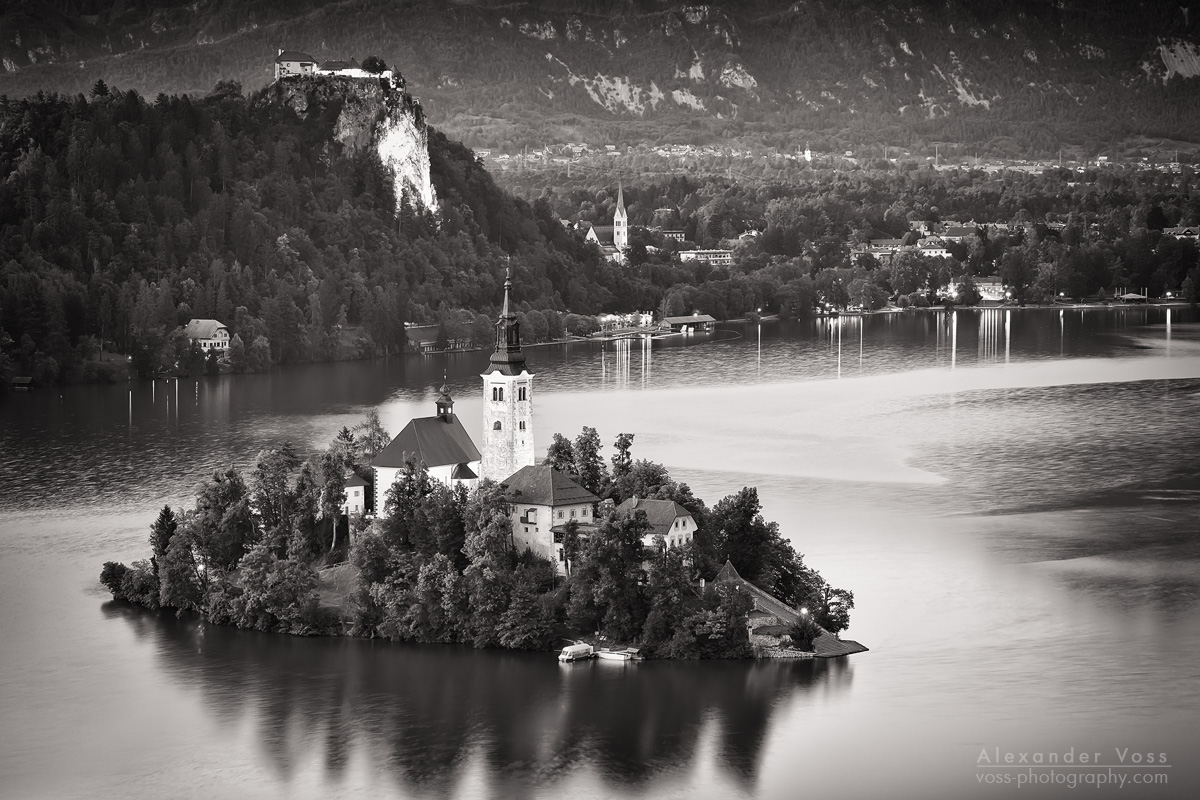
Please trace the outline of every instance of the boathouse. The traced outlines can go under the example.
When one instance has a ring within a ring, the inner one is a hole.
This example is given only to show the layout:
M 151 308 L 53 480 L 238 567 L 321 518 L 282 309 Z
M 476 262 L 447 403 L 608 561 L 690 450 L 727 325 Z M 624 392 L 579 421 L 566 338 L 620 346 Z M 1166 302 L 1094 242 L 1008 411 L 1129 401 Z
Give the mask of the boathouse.
M 791 648 L 788 631 L 802 619 L 802 613 L 741 577 L 728 559 L 715 578 L 715 584 L 732 584 L 747 592 L 755 607 L 747 616 L 747 634 L 757 655 L 764 657 L 806 657 L 829 658 L 864 652 L 869 649 L 854 640 L 844 640 L 820 627 L 821 634 L 814 639 L 812 653 L 802 652 Z

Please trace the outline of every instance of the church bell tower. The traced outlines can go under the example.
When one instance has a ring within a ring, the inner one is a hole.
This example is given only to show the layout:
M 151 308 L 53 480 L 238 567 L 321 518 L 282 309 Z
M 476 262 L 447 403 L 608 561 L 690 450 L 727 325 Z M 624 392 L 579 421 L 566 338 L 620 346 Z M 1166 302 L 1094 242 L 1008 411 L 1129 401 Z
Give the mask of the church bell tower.
M 510 302 L 512 283 L 510 275 L 506 272 L 503 306 L 496 327 L 496 345 L 486 370 L 482 375 L 484 396 L 482 454 L 480 478 L 501 482 L 523 467 L 535 465 L 532 392 L 532 375 L 527 370 L 520 342 L 519 324 L 515 313 L 511 311 Z
M 628 226 L 627 215 L 623 198 L 623 187 L 620 182 L 616 207 L 614 214 L 613 231 L 613 245 L 619 250 L 623 252 L 628 248 Z

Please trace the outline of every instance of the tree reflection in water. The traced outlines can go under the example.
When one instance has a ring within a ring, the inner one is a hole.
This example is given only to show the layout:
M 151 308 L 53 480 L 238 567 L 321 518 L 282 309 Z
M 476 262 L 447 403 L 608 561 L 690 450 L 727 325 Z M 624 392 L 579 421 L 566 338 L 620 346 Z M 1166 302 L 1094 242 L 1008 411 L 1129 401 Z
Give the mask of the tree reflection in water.
M 224 729 L 234 729 L 252 713 L 265 762 L 279 780 L 289 780 L 316 746 L 324 753 L 326 779 L 337 783 L 358 747 L 373 768 L 387 771 L 402 788 L 439 796 L 449 795 L 469 758 L 481 759 L 490 780 L 512 790 L 549 783 L 586 765 L 610 788 L 636 791 L 665 773 L 687 769 L 699 755 L 702 733 L 713 730 L 712 755 L 717 767 L 745 789 L 752 789 L 773 712 L 797 692 L 846 691 L 854 674 L 846 660 L 610 663 L 596 660 L 561 666 L 551 653 L 486 652 L 465 647 L 408 645 L 344 638 L 303 638 L 243 631 L 204 623 L 195 617 L 149 612 L 117 601 L 103 605 L 105 616 L 128 621 L 139 638 L 152 640 L 168 674 L 201 691 L 206 709 Z

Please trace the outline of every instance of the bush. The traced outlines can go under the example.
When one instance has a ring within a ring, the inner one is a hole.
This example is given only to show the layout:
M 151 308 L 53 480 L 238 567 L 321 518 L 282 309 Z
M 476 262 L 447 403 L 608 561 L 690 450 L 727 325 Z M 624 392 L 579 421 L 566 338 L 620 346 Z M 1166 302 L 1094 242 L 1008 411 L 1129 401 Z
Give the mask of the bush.
M 792 626 L 789 632 L 793 647 L 804 652 L 811 652 L 813 648 L 813 641 L 823 633 L 811 616 L 805 614 L 796 624 Z
M 128 567 L 121 562 L 104 562 L 100 576 L 101 583 L 107 587 L 116 599 L 123 597 L 122 590 L 122 585 L 125 574 L 128 572 Z

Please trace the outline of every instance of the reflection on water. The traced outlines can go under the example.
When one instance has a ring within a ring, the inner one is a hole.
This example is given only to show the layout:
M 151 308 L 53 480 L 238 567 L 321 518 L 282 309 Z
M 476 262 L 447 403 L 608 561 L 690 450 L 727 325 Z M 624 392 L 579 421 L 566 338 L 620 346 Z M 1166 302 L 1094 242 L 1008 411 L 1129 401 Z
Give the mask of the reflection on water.
M 205 706 L 230 731 L 251 717 L 261 748 L 277 777 L 286 781 L 311 756 L 309 744 L 323 757 L 331 784 L 352 761 L 352 749 L 361 748 L 406 791 L 446 795 L 460 776 L 456 773 L 472 752 L 482 753 L 488 772 L 529 787 L 548 783 L 586 763 L 606 784 L 620 785 L 624 795 L 637 794 L 663 770 L 688 769 L 706 733 L 713 735 L 713 756 L 727 778 L 749 791 L 754 787 L 763 745 L 772 724 L 773 709 L 797 692 L 818 692 L 832 699 L 851 688 L 852 666 L 844 660 L 617 664 L 599 661 L 560 666 L 550 655 L 402 645 L 347 639 L 303 639 L 237 631 L 109 601 L 103 606 L 106 618 L 124 620 L 141 640 L 150 640 L 164 671 L 203 694 Z
M 1068 309 L 904 314 L 738 325 L 695 337 L 529 349 L 537 380 L 537 442 L 593 424 L 607 443 L 620 431 L 636 432 L 635 455 L 662 462 L 710 503 L 747 485 L 758 486 L 765 513 L 829 580 L 856 592 L 851 636 L 873 648 L 848 662 L 579 664 L 563 669 L 549 656 L 331 639 L 302 639 L 233 631 L 110 603 L 95 579 L 100 561 L 145 556 L 147 527 L 162 502 L 184 503 L 205 470 L 250 462 L 257 450 L 288 440 L 315 448 L 374 406 L 394 433 L 412 416 L 428 414 L 445 368 L 463 420 L 480 420 L 479 353 L 296 367 L 259 375 L 41 390 L 0 399 L 0 797 L 451 797 L 889 797 L 958 798 L 979 792 L 973 769 L 979 746 L 1165 749 L 1180 761 L 1200 747 L 1193 713 L 1200 700 L 1200 405 L 1200 329 L 1193 309 Z M 1200 787 L 1200 765 L 1182 763 L 1171 774 L 1177 797 Z

